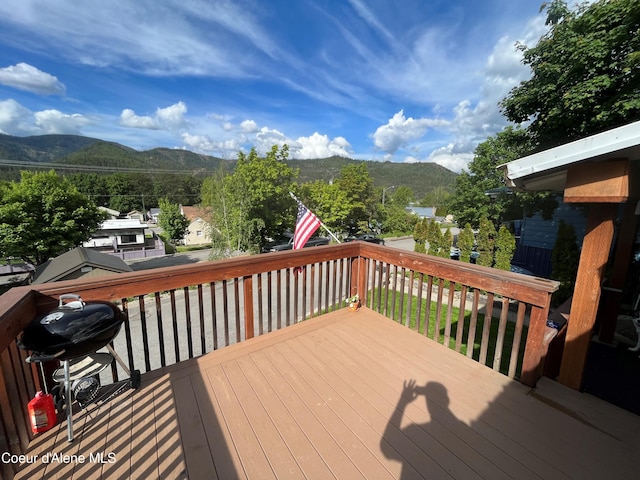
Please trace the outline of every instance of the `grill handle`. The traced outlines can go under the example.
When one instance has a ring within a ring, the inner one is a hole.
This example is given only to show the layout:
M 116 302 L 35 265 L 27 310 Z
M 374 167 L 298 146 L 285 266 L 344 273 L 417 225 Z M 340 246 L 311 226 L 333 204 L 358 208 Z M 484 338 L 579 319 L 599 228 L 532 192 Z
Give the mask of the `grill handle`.
M 79 295 L 75 294 L 64 294 L 59 296 L 59 308 L 63 307 L 70 308 L 78 310 L 82 310 L 84 306 L 84 303 Z M 70 302 L 65 304 L 65 300 L 73 300 Z

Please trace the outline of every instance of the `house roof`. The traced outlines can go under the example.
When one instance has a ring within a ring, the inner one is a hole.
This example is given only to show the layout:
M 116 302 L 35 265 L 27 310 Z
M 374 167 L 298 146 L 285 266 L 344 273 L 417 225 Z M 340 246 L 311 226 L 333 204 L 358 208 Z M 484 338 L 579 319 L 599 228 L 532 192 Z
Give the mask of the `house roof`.
M 109 220 L 105 220 L 98 229 L 101 230 L 109 230 L 132 229 L 141 229 L 143 230 L 147 228 L 147 225 L 141 223 L 139 219 L 113 219 Z
M 433 207 L 415 207 L 411 206 L 406 209 L 411 213 L 416 215 L 422 218 L 423 217 L 434 217 L 435 215 L 435 208 Z
M 52 282 L 56 281 L 60 279 L 82 267 L 89 266 L 118 273 L 134 271 L 133 269 L 118 257 L 106 254 L 90 249 L 82 247 L 77 247 L 37 267 L 36 270 L 33 283 L 38 284 Z
M 497 167 L 503 170 L 508 186 L 531 191 L 563 191 L 565 186 L 567 169 L 571 166 L 584 162 L 599 161 L 616 158 L 640 159 L 640 121 L 603 132 L 595 135 L 515 160 Z
M 196 206 L 181 206 L 181 212 L 188 220 L 192 222 L 198 219 L 202 219 L 203 221 L 207 221 L 208 216 L 206 211 Z

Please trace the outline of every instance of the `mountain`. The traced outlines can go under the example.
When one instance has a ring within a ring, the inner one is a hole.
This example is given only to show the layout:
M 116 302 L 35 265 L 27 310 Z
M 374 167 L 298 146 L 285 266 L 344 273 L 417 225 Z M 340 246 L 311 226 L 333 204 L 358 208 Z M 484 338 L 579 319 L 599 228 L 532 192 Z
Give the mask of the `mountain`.
M 393 185 L 398 186 L 402 185 L 411 188 L 418 199 L 422 198 L 426 193 L 438 187 L 454 186 L 457 174 L 439 165 L 432 163 L 403 163 L 367 161 L 367 167 L 375 187 L 387 187 Z M 305 182 L 320 180 L 329 181 L 338 176 L 343 166 L 363 161 L 334 156 L 325 159 L 305 160 L 288 160 L 288 164 L 294 168 L 300 169 L 299 182 Z
M 38 162 L 54 162 L 82 149 L 86 148 L 100 140 L 93 138 L 74 135 L 47 135 L 24 137 L 19 137 L 2 134 L 0 134 L 0 159 L 33 161 Z
M 42 163 L 45 168 L 63 168 L 67 170 L 72 165 L 95 171 L 102 169 L 106 172 L 119 170 L 142 169 L 153 172 L 165 170 L 208 173 L 218 169 L 220 165 L 226 165 L 229 170 L 233 169 L 236 160 L 227 160 L 180 149 L 156 148 L 145 151 L 139 151 L 114 142 L 109 142 L 93 138 L 71 135 L 49 135 L 26 137 L 18 137 L 0 134 L 0 163 L 11 164 L 0 169 L 0 178 L 16 178 L 18 168 L 33 168 L 33 163 Z M 376 187 L 407 186 L 413 190 L 416 198 L 421 198 L 428 192 L 438 187 L 452 187 L 455 182 L 456 174 L 436 164 L 430 163 L 401 163 L 366 161 L 370 175 Z M 362 161 L 337 156 L 321 159 L 299 160 L 292 159 L 287 161 L 290 166 L 300 170 L 299 182 L 306 182 L 318 180 L 330 181 L 337 177 L 344 166 Z

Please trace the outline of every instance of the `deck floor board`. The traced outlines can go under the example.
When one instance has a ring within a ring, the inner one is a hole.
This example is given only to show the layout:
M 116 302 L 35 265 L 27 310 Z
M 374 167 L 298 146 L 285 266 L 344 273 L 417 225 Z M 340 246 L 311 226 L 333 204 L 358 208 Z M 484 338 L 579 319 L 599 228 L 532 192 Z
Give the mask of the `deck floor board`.
M 538 393 L 364 307 L 357 313 L 341 310 L 144 375 L 139 390 L 128 390 L 91 411 L 74 416 L 75 442 L 67 443 L 65 421 L 33 441 L 29 452 L 37 460 L 22 467 L 17 479 L 221 478 L 391 479 L 395 478 L 490 479 L 601 478 L 636 479 L 636 464 L 640 448 L 629 429 L 640 432 L 640 418 L 602 402 L 547 386 Z M 91 456 L 92 461 L 41 462 L 46 453 Z

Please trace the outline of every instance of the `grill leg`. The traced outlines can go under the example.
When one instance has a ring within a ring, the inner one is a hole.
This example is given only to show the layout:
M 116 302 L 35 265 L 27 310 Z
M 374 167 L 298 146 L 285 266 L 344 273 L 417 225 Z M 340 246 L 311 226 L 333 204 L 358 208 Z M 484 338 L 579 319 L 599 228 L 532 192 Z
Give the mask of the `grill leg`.
M 68 442 L 73 442 L 73 430 L 72 409 L 70 373 L 69 366 L 69 360 L 64 360 L 64 382 L 66 402 L 67 414 L 67 428 Z

